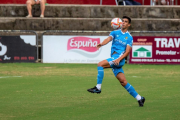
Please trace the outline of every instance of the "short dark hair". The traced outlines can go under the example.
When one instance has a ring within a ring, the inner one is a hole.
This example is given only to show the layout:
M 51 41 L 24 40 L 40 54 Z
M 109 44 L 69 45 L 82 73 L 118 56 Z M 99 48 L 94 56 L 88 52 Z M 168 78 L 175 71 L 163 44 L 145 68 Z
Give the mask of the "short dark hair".
M 124 18 L 128 19 L 129 23 L 131 23 L 131 18 L 127 16 L 123 16 L 123 20 Z

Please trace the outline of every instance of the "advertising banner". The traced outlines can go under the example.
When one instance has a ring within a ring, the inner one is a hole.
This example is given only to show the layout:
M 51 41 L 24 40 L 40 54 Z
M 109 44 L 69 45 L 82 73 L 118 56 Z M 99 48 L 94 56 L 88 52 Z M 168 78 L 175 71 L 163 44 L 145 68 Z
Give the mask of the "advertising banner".
M 22 35 L 18 36 L 0 36 L 0 63 L 17 62 L 35 62 L 37 59 L 37 53 L 36 40 L 36 36 L 34 35 Z
M 129 63 L 132 64 L 180 64 L 180 37 L 158 37 L 143 36 L 139 37 L 135 36 L 137 37 L 133 37 L 133 43 L 132 50 L 129 57 Z
M 108 37 L 109 36 L 70 36 L 52 35 L 43 35 L 42 54 L 42 59 L 43 63 L 97 63 L 101 61 L 110 57 L 111 44 L 113 44 L 111 42 L 104 46 L 98 50 L 96 47 L 97 43 L 98 44 Z

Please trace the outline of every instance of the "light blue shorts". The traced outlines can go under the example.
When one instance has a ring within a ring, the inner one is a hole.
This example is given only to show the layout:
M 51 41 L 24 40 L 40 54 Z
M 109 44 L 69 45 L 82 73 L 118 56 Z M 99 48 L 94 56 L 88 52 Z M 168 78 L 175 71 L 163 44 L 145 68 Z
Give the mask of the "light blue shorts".
M 125 59 L 121 60 L 119 64 L 120 65 L 114 65 L 114 62 L 112 62 L 120 57 L 120 55 L 118 54 L 113 54 L 111 57 L 111 58 L 106 59 L 109 63 L 115 76 L 117 76 L 117 74 L 121 72 L 121 73 L 125 73 L 124 72 L 122 68 L 125 63 Z

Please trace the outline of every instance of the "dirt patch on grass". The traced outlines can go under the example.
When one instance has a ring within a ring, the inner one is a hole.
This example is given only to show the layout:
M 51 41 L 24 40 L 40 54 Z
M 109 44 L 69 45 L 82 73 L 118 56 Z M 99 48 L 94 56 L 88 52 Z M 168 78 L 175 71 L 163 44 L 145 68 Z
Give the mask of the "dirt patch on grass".
M 57 67 L 39 67 L 41 68 L 50 69 L 55 68 Z
M 55 75 L 60 76 L 58 75 L 65 76 L 90 76 L 96 74 L 97 71 L 87 71 L 89 70 L 85 71 L 80 69 L 74 68 L 72 69 L 68 68 L 64 68 L 60 69 L 62 68 L 48 67 L 49 68 L 40 67 L 42 68 L 33 69 L 29 69 L 22 71 L 23 70 L 17 71 L 19 70 L 7 71 L 0 71 L 2 75 L 7 75 L 11 76 L 9 75 L 13 76 L 11 75 L 20 76 L 42 76 L 51 75 Z

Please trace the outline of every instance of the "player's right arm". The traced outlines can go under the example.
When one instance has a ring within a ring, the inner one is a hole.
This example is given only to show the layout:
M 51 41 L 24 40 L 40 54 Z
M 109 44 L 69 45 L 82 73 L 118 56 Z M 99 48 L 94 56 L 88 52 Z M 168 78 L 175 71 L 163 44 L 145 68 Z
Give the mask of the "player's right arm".
M 113 37 L 112 39 L 112 36 L 110 36 L 107 38 L 101 43 L 96 46 L 98 50 L 101 46 L 105 45 L 111 41 L 112 41 Z
M 114 39 L 115 35 L 115 31 L 112 31 L 109 36 L 108 38 L 107 38 L 101 43 L 97 45 L 97 49 L 98 49 L 102 46 L 105 45 Z

